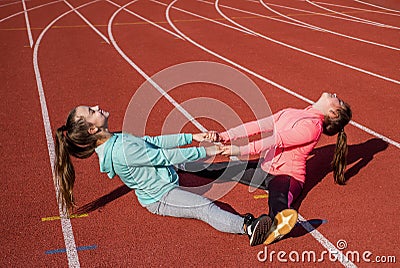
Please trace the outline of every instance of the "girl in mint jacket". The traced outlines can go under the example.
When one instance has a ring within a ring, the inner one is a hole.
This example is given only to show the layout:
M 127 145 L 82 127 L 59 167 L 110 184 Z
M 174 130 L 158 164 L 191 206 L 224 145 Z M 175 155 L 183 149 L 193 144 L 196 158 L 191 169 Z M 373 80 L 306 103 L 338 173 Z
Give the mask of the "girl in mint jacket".
M 265 215 L 255 218 L 250 214 L 246 214 L 244 217 L 222 210 L 211 201 L 203 196 L 182 190 L 179 186 L 179 177 L 173 166 L 222 153 L 222 149 L 217 146 L 178 148 L 182 146 L 191 144 L 193 140 L 200 142 L 208 137 L 209 133 L 189 134 L 181 134 L 152 137 L 136 137 L 129 134 L 108 132 L 108 112 L 102 110 L 98 107 L 78 106 L 70 112 L 66 124 L 56 130 L 55 143 L 56 155 L 54 163 L 55 178 L 58 185 L 58 200 L 67 211 L 74 206 L 73 189 L 75 178 L 75 172 L 69 155 L 79 158 L 89 158 L 94 152 L 98 155 L 100 166 L 100 171 L 106 173 L 111 178 L 117 175 L 128 187 L 133 189 L 140 203 L 150 212 L 158 215 L 200 219 L 219 231 L 231 233 L 248 234 L 252 246 L 265 242 L 268 230 L 272 224 L 270 218 Z

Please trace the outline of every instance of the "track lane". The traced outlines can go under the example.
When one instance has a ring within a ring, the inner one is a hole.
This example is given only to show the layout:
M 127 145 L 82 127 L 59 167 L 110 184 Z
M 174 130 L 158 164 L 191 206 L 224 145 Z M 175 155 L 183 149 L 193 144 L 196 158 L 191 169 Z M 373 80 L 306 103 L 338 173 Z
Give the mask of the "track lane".
M 399 30 L 399 27 L 394 26 L 392 25 L 384 24 L 379 22 L 361 18 L 362 17 L 351 16 L 353 15 L 346 14 L 346 12 L 339 12 L 334 10 L 315 3 L 311 1 L 307 0 L 306 1 L 307 3 L 317 7 L 317 8 L 340 15 L 341 16 L 350 18 L 360 22 L 360 23 L 364 23 L 377 26 L 380 27 L 384 27 Z
M 115 246 L 114 248 L 123 250 L 124 249 L 129 248 L 133 250 L 136 249 L 143 248 L 138 240 L 140 239 L 144 244 L 147 241 L 149 234 L 145 233 L 139 234 L 130 232 L 130 227 L 127 230 L 126 221 L 133 223 L 140 224 L 143 219 L 143 210 L 138 206 L 138 215 L 134 214 L 135 208 L 132 212 L 132 207 L 126 206 L 125 198 L 132 198 L 132 196 L 124 196 L 124 199 L 119 199 L 117 203 L 114 203 L 107 215 L 102 214 L 94 215 L 94 219 L 92 215 L 88 218 L 74 224 L 74 230 L 79 236 L 76 241 L 96 241 L 100 244 L 97 252 L 87 253 L 92 255 L 101 254 L 100 258 L 107 258 L 104 263 L 111 264 L 113 263 L 112 259 L 107 252 L 110 248 L 110 246 Z M 157 223 L 157 225 L 165 229 L 168 229 L 171 222 L 175 222 L 175 219 L 163 219 L 166 221 L 164 224 L 160 222 L 158 218 L 153 216 L 148 216 L 152 218 L 148 220 L 149 223 L 153 222 L 153 225 Z M 97 170 L 92 171 L 88 168 L 85 172 L 82 165 L 81 167 L 79 163 L 77 166 L 80 176 L 84 177 L 88 179 L 93 176 L 97 177 Z M 77 189 L 83 189 L 76 192 L 77 196 L 85 196 L 84 192 L 91 186 L 85 184 L 89 183 L 85 180 L 81 180 L 82 185 L 76 185 Z M 174 263 L 177 259 L 173 258 L 164 259 L 164 257 L 157 256 L 157 259 L 148 259 L 155 263 Z M 240 247 L 247 248 L 247 245 L 243 243 L 243 239 L 236 240 L 234 235 L 231 239 L 232 243 L 240 245 Z M 131 259 L 128 258 L 123 260 L 119 259 L 119 263 L 126 264 L 132 264 L 139 260 L 133 258 Z M 212 243 L 216 246 L 220 243 L 223 242 L 227 235 L 222 234 L 218 234 L 219 239 Z M 164 242 L 159 242 L 159 247 L 162 248 L 172 240 L 180 236 L 176 234 L 174 236 Z M 74 98 L 79 99 L 83 102 L 85 98 L 81 98 L 85 95 L 85 91 L 78 91 Z M 194 227 L 189 227 L 188 232 L 193 239 L 193 233 L 189 231 L 193 228 L 197 228 L 204 225 L 200 223 L 193 223 Z M 123 234 L 125 239 L 122 241 L 115 241 L 115 234 Z M 84 257 L 81 257 L 82 263 L 94 265 L 93 260 L 89 260 Z M 204 249 L 204 251 L 212 253 L 210 250 L 216 250 L 208 248 L 211 245 L 199 245 L 199 247 Z M 190 240 L 188 243 L 184 243 L 178 248 L 180 251 L 190 245 Z M 225 258 L 231 261 L 231 255 L 221 252 L 222 258 Z M 186 260 L 190 262 L 197 259 L 194 252 L 190 254 L 191 258 Z M 209 233 L 206 231 L 199 233 L 199 240 L 202 236 L 209 237 Z M 54 118 L 59 118 L 58 113 L 52 114 L 50 106 L 50 115 Z M 61 100 L 67 96 L 62 94 L 56 97 Z M 112 218 L 114 228 L 106 223 L 111 221 Z M 93 225 L 88 231 L 87 225 L 89 222 Z M 93 237 L 93 230 L 98 230 L 95 237 Z M 63 40 L 55 35 L 53 37 L 57 40 Z M 125 251 L 128 255 L 135 251 Z M 256 260 L 250 260 L 249 263 L 256 263 Z M 104 230 L 110 230 L 110 233 L 104 233 Z M 132 202 L 133 206 L 138 205 L 136 202 Z M 58 77 L 59 81 L 62 81 L 63 77 Z M 64 92 L 70 96 L 71 92 Z M 68 53 L 72 59 L 75 57 Z M 48 93 L 54 98 L 53 94 L 50 92 Z M 140 259 L 140 262 L 143 263 L 144 259 Z M 87 95 L 85 99 L 91 99 Z M 117 206 L 114 212 L 114 204 Z M 102 220 L 106 221 L 104 223 L 100 224 Z M 85 167 L 89 165 L 86 161 Z M 59 59 L 62 62 L 66 59 Z M 92 90 L 91 94 L 96 95 Z M 69 78 L 68 74 L 64 77 Z M 51 56 L 48 60 L 51 62 Z M 95 185 L 90 187 L 92 188 L 96 187 Z M 62 118 L 59 122 L 63 122 Z M 182 219 L 176 220 L 180 222 Z M 134 245 L 131 241 L 135 241 Z M 245 250 L 242 254 L 246 254 Z M 53 100 L 53 107 L 55 105 Z M 123 30 L 119 27 L 116 28 Z M 58 42 L 61 44 L 64 42 Z M 120 227 L 117 229 L 114 227 Z M 135 235 L 132 237 L 129 235 Z M 91 237 L 94 240 L 90 240 Z M 148 256 L 146 253 L 144 256 Z
M 95 242 L 100 246 L 96 251 L 89 251 L 81 254 L 82 263 L 88 266 L 105 265 L 114 266 L 148 264 L 180 265 L 197 263 L 213 265 L 219 265 L 207 256 L 217 254 L 225 265 L 230 263 L 235 264 L 242 263 L 257 266 L 256 253 L 261 249 L 250 249 L 237 237 L 212 232 L 213 240 L 209 239 L 210 235 L 208 226 L 179 219 L 160 219 L 142 211 L 132 193 L 113 200 L 112 204 L 92 214 L 86 219 L 73 222 L 79 242 Z M 63 124 L 70 105 L 64 101 L 68 98 L 74 99 L 76 103 L 97 102 L 105 102 L 113 110 L 113 126 L 118 126 L 122 120 L 124 105 L 132 92 L 142 81 L 118 56 L 105 45 L 99 45 L 99 39 L 93 35 L 86 36 L 87 30 L 81 31 L 65 30 L 59 29 L 48 36 L 51 40 L 66 41 L 75 36 L 85 37 L 83 43 L 96 45 L 96 49 L 84 49 L 80 43 L 82 39 L 72 43 L 70 48 L 66 45 L 58 45 L 62 48 L 63 54 L 51 47 L 50 42 L 46 46 L 46 59 L 44 65 L 46 76 L 46 82 L 51 89 L 49 93 L 52 99 L 50 114 L 57 124 Z M 356 193 L 357 197 L 367 199 L 364 206 L 373 206 L 375 200 L 368 200 L 372 191 L 377 195 L 384 195 L 383 201 L 390 202 L 391 198 L 396 197 L 395 190 L 385 195 L 386 185 L 378 189 L 374 189 L 374 178 L 368 175 L 379 169 L 376 164 L 388 165 L 396 159 L 397 151 L 390 147 L 382 153 L 377 153 L 374 160 L 353 179 L 346 189 L 335 194 L 336 187 L 332 185 L 330 174 L 307 197 L 300 208 L 309 216 L 318 216 L 318 211 L 329 211 L 329 225 L 323 225 L 318 228 L 333 241 L 340 236 L 334 231 L 343 227 L 338 223 L 350 219 L 351 211 L 340 211 L 344 204 L 337 205 L 331 204 L 331 200 L 339 197 L 348 198 Z M 168 48 L 156 47 L 156 52 L 151 50 L 150 44 L 160 42 L 156 34 L 162 31 L 150 27 L 135 28 L 135 33 L 129 33 L 133 27 L 117 26 L 119 40 L 142 66 L 153 73 L 172 62 L 177 62 L 192 58 L 213 59 L 208 56 L 191 48 L 184 42 L 171 42 L 167 39 L 163 39 Z M 101 196 L 111 192 L 120 186 L 118 181 L 109 181 L 98 173 L 96 168 L 86 168 L 96 165 L 96 159 L 90 159 L 89 162 L 77 163 L 81 180 L 77 186 L 77 194 L 80 198 L 79 202 L 84 204 L 93 200 L 94 196 Z M 238 187 L 232 194 L 237 197 L 226 197 L 227 202 L 244 212 L 246 208 L 259 212 L 263 211 L 263 207 L 248 195 L 245 188 Z M 135 227 L 144 222 L 152 226 L 158 226 L 162 230 L 169 229 L 173 226 L 178 226 L 185 222 L 189 223 L 187 231 L 192 240 L 185 241 L 185 236 L 176 231 L 172 236 L 160 241 L 160 236 L 164 232 L 135 232 Z M 273 101 L 274 109 L 285 107 L 289 103 L 302 107 L 305 103 L 285 94 L 281 94 L 257 81 Z M 276 245 L 276 249 L 299 250 L 302 244 L 314 245 L 314 240 L 309 236 L 303 236 L 299 239 L 287 239 Z M 343 232 L 349 240 L 351 249 L 368 248 L 370 244 L 361 245 L 363 241 L 358 242 L 360 234 L 351 234 L 358 226 L 347 225 Z M 176 58 L 168 56 L 157 64 L 147 59 L 165 54 L 165 51 L 188 51 L 183 55 L 175 53 Z M 369 139 L 370 135 L 360 135 L 358 130 L 349 129 L 352 145 Z M 164 258 L 163 248 L 172 248 L 178 255 L 184 255 L 190 259 Z M 140 49 L 132 45 L 132 40 L 139 29 L 151 40 L 140 39 Z M 384 238 L 392 245 L 396 241 L 390 238 L 391 229 L 389 225 L 382 230 L 386 232 Z M 95 69 L 92 62 L 98 54 L 103 54 L 105 65 L 101 62 Z M 158 241 L 156 248 L 143 250 L 146 243 L 149 239 Z M 80 66 L 73 70 L 63 71 L 65 66 L 74 66 L 78 58 Z M 222 244 L 229 245 L 232 249 L 215 252 Z M 394 167 L 383 176 L 391 177 L 397 174 Z M 321 147 L 332 144 L 331 139 L 321 141 Z M 368 210 L 361 217 L 374 216 L 374 211 Z M 210 242 L 205 246 L 192 242 L 206 240 Z M 371 221 L 372 229 L 378 228 L 379 221 Z M 322 199 L 320 193 L 330 194 L 331 198 Z M 64 63 L 59 66 L 52 64 L 56 59 Z M 123 253 L 122 258 L 116 258 L 116 250 Z M 124 241 L 115 240 L 115 236 L 124 237 Z M 182 245 L 170 245 L 179 239 Z M 203 256 L 196 256 L 197 251 L 205 252 Z M 365 192 L 359 193 L 358 187 L 364 187 Z M 360 177 L 366 177 L 364 181 L 354 180 Z M 87 189 L 93 189 L 88 197 Z M 72 47 L 79 47 L 75 52 Z M 64 86 L 60 86 L 63 82 L 67 82 Z M 189 95 L 196 96 L 193 91 Z M 126 205 L 131 203 L 133 208 Z
M 284 5 L 278 2 L 264 1 L 270 7 L 277 11 L 295 19 L 303 21 L 310 24 L 315 24 L 321 28 L 325 28 L 332 31 L 336 31 L 348 35 L 365 39 L 379 43 L 395 46 L 398 44 L 398 39 L 399 31 L 395 29 L 370 25 L 358 20 L 339 16 L 317 8 L 314 6 L 310 5 L 303 1 L 294 2 Z M 342 13 L 348 13 L 352 14 L 355 12 L 362 14 L 370 12 L 365 11 L 353 11 L 343 10 Z M 262 5 L 259 1 L 252 1 L 249 3 L 261 9 Z M 387 19 L 396 19 L 391 16 L 388 16 L 380 14 L 380 17 L 384 16 Z M 247 7 L 246 2 L 239 2 L 236 4 L 242 4 L 242 7 Z M 382 38 L 381 34 L 387 32 L 386 38 Z
M 346 38 L 342 37 L 333 36 L 329 33 L 304 29 L 300 29 L 291 30 L 292 26 L 290 25 L 282 25 L 278 26 L 291 32 L 291 34 L 274 39 L 271 35 L 271 31 L 264 30 L 265 24 L 258 23 L 258 27 L 249 21 L 243 20 L 238 20 L 234 23 L 241 23 L 246 27 L 260 34 L 260 38 L 266 38 L 271 41 L 275 40 L 292 45 L 297 50 L 302 49 L 305 53 L 346 67 L 376 76 L 380 74 L 385 74 L 386 70 L 375 70 L 365 64 L 370 61 L 378 55 L 381 58 L 399 57 L 397 51 L 385 50 L 385 48 L 377 49 L 371 44 L 362 43 L 356 40 L 346 40 Z M 224 9 L 220 9 L 230 17 L 237 17 L 238 12 L 232 12 L 230 9 L 228 13 Z M 356 57 L 358 50 L 368 51 L 362 59 Z M 341 45 L 334 47 L 331 45 L 332 41 L 335 37 L 339 40 Z M 301 40 L 307 44 L 307 46 L 300 46 L 296 45 L 297 40 Z M 390 36 L 389 32 L 387 32 L 386 36 Z M 382 67 L 387 67 L 383 63 Z M 369 57 L 369 61 L 368 60 L 364 57 Z M 392 77 L 397 81 L 396 77 Z M 264 20 L 266 24 L 268 22 Z
M 371 6 L 376 8 L 382 10 L 393 12 L 400 13 L 400 11 L 398 7 L 398 2 L 391 0 L 393 1 L 388 1 L 384 4 L 382 4 L 379 2 L 374 1 L 370 1 L 352 0 L 355 2 L 360 3 L 367 6 Z
M 320 91 L 320 88 L 331 88 L 333 84 L 337 85 L 334 90 L 339 92 L 343 98 L 349 100 L 350 103 L 357 103 L 352 99 L 371 99 L 371 105 L 376 105 L 376 108 L 368 107 L 368 111 L 375 111 L 369 115 L 375 118 L 363 118 L 363 124 L 369 126 L 371 122 L 378 122 L 384 111 L 378 108 L 383 103 L 387 104 L 388 109 L 395 109 L 393 99 L 399 97 L 394 88 L 388 84 L 367 78 L 361 75 L 357 82 L 357 87 L 362 90 L 358 92 L 352 91 L 350 95 L 348 89 L 354 87 L 354 74 L 348 72 L 338 67 L 330 65 L 326 65 L 318 61 L 311 61 L 294 53 L 289 50 L 281 49 L 277 46 L 272 45 L 267 50 L 277 52 L 264 54 L 257 53 L 258 61 L 269 63 L 262 66 L 258 73 L 266 73 L 268 78 L 273 81 L 277 81 L 286 88 L 295 88 L 299 85 L 306 85 L 314 87 L 314 91 Z M 264 44 L 255 38 L 250 38 L 248 42 L 242 36 L 240 44 L 234 42 L 234 33 L 228 33 L 224 36 L 224 40 L 223 44 L 218 37 L 214 38 L 208 37 L 205 42 L 207 47 L 222 55 L 226 55 L 226 51 L 230 51 L 230 59 L 236 62 L 246 62 L 253 58 L 254 54 L 242 55 L 247 50 L 243 47 L 265 47 Z M 385 88 L 391 98 L 387 98 L 378 93 L 370 92 L 366 95 L 368 88 L 375 87 L 374 84 L 379 85 L 381 89 Z M 206 35 L 206 32 L 199 33 L 200 28 L 196 26 L 196 31 L 183 25 L 184 29 L 190 32 L 190 36 L 193 36 L 195 41 Z M 313 74 L 313 81 L 297 70 L 300 68 L 306 73 Z M 303 95 L 307 96 L 309 88 L 304 87 L 301 89 Z M 397 134 L 388 129 L 389 137 L 396 137 Z M 325 76 L 329 73 L 334 73 L 334 76 Z M 359 122 L 356 116 L 354 121 Z M 286 66 L 281 63 L 286 61 Z M 247 63 L 242 66 L 249 66 Z M 227 39 L 230 35 L 232 39 Z M 235 47 L 230 46 L 235 43 Z M 210 25 L 206 27 L 214 27 Z M 251 54 L 253 50 L 249 50 Z M 279 69 L 275 68 L 279 65 Z M 361 83 L 365 83 L 364 87 Z M 290 76 L 285 75 L 290 73 Z
M 332 34 L 341 37 L 346 38 L 364 43 L 389 49 L 391 50 L 398 51 L 400 50 L 398 47 L 387 45 L 383 43 L 379 43 L 372 41 L 352 36 L 340 33 L 323 28 L 319 27 L 315 25 L 309 24 L 303 21 L 293 18 L 290 17 L 277 11 L 270 6 L 266 4 L 262 1 L 259 2 L 264 6 L 264 7 L 278 15 L 303 25 L 310 27 L 310 29 L 314 29 L 318 30 L 322 32 Z M 314 13 L 317 14 L 319 13 Z
M 2 212 L 1 223 L 2 229 L 1 250 L 4 254 L 2 258 L 0 266 L 21 266 L 29 264 L 35 264 L 43 267 L 47 265 L 54 266 L 61 266 L 65 264 L 65 256 L 59 256 L 49 259 L 44 255 L 45 251 L 54 248 L 63 247 L 63 241 L 60 232 L 59 222 L 50 222 L 43 224 L 40 218 L 57 214 L 54 197 L 54 191 L 48 159 L 39 152 L 45 152 L 46 144 L 44 138 L 43 131 L 37 131 L 43 125 L 40 115 L 40 105 L 37 92 L 32 65 L 32 49 L 28 46 L 26 31 L 6 31 L 1 33 L 1 39 L 8 42 L 1 42 L 1 49 L 4 53 L 1 62 L 2 72 L 1 125 L 2 130 L 1 139 L 1 146 L 2 157 L 1 166 L 3 170 L 2 191 L 2 196 L 5 200 L 1 206 Z M 23 17 L 20 18 L 23 23 Z

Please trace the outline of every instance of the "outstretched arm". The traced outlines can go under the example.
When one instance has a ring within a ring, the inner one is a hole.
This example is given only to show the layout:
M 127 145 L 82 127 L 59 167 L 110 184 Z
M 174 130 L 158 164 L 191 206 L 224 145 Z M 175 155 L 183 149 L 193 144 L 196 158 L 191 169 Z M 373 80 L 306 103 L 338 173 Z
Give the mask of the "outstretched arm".
M 213 156 L 222 152 L 222 149 L 217 146 L 203 147 L 174 148 L 162 148 L 156 147 L 143 141 L 143 143 L 136 143 L 125 145 L 124 149 L 124 153 L 125 161 L 128 166 L 134 166 L 138 167 L 143 166 L 168 166 L 175 165 L 187 162 L 195 161 L 199 159 L 204 158 L 208 156 Z
M 256 134 L 268 132 L 273 131 L 274 127 L 273 115 L 265 118 L 258 120 L 246 123 L 230 129 L 225 132 L 220 133 L 218 134 L 219 138 L 219 141 L 226 142 L 230 141 L 231 140 L 235 140 L 240 138 L 249 137 Z
M 186 134 L 181 133 L 183 134 L 176 134 L 166 135 L 154 136 L 156 137 L 146 136 L 142 137 L 145 141 L 154 145 L 157 147 L 162 148 L 173 148 L 182 146 L 190 144 L 194 141 L 201 142 L 205 140 L 209 140 L 211 141 L 208 137 L 208 133 Z
M 163 135 L 151 137 L 152 136 L 146 136 L 142 137 L 143 140 L 156 146 L 156 147 L 163 148 L 173 148 L 186 145 L 192 143 L 192 134 L 185 134 L 181 133 L 183 134 L 177 134 Z
M 277 131 L 274 135 L 269 136 L 259 140 L 253 141 L 244 146 L 236 146 L 234 145 L 221 147 L 224 151 L 223 150 L 222 154 L 227 156 L 234 155 L 251 155 L 258 154 L 264 151 L 274 148 L 287 148 L 304 145 L 319 139 L 322 132 L 322 126 L 319 120 L 301 120 L 292 128 L 285 130 L 281 131 Z
M 253 141 L 243 146 L 230 145 L 221 147 L 223 150 L 222 155 L 229 156 L 250 155 L 255 155 L 273 148 L 275 147 L 275 137 L 273 136 L 268 136 L 268 137 L 255 141 Z

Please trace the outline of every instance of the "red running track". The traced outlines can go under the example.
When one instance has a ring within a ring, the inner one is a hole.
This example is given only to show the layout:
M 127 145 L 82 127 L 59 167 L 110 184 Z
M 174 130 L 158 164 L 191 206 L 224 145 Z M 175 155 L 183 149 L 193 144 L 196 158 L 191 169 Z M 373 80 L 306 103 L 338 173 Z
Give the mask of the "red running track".
M 263 263 L 256 256 L 263 256 L 265 246 L 249 247 L 247 237 L 220 233 L 203 223 L 193 220 L 168 218 L 152 215 L 140 206 L 134 194 L 117 179 L 110 180 L 98 171 L 97 157 L 74 161 L 77 174 L 75 190 L 81 217 L 70 219 L 71 231 L 66 230 L 70 224 L 52 217 L 59 216 L 49 156 L 52 146 L 48 135 L 63 123 L 70 108 L 80 104 L 99 104 L 111 113 L 111 130 L 121 131 L 128 103 L 146 79 L 114 49 L 108 26 L 112 17 L 111 33 L 122 52 L 148 76 L 171 66 L 192 61 L 207 61 L 227 64 L 249 76 L 258 86 L 273 111 L 288 107 L 304 107 L 308 105 L 304 99 L 315 101 L 323 90 L 333 91 L 352 105 L 354 121 L 364 127 L 352 125 L 345 128 L 349 138 L 348 186 L 340 187 L 334 184 L 329 164 L 335 142 L 333 138 L 323 137 L 308 162 L 307 183 L 304 193 L 296 204 L 300 214 L 317 228 L 311 234 L 299 226 L 288 238 L 267 247 L 267 253 L 282 251 L 291 266 L 378 267 L 376 256 L 386 261 L 381 267 L 395 267 L 390 256 L 400 258 L 397 249 L 400 239 L 397 231 L 399 187 L 399 125 L 400 53 L 400 6 L 398 1 L 369 1 L 333 0 L 314 3 L 331 10 L 322 9 L 306 1 L 264 1 L 273 11 L 254 1 L 218 1 L 220 14 L 213 4 L 197 1 L 176 1 L 169 11 L 170 24 L 166 17 L 167 1 L 159 2 L 139 0 L 127 6 L 131 13 L 117 9 L 129 1 L 1 1 L 0 9 L 2 89 L 0 126 L 2 130 L 0 139 L 2 179 L 1 267 L 121 267 L 144 266 L 241 266 L 286 265 L 274 255 Z M 220 87 L 202 83 L 179 86 L 169 93 L 179 104 L 201 97 L 213 98 L 232 108 L 244 122 L 253 119 L 250 109 L 241 98 Z M 267 206 L 263 191 L 249 192 L 248 186 L 236 185 L 229 193 L 218 200 L 222 206 L 240 213 L 251 211 L 255 214 L 266 213 Z M 313 251 L 318 258 L 331 245 L 337 247 L 338 240 L 345 240 L 348 246 L 341 252 L 371 252 L 370 261 L 331 262 L 327 256 L 321 261 L 289 261 L 288 253 Z M 153 135 L 163 133 L 167 116 L 174 106 L 164 97 L 155 104 L 147 123 L 146 134 Z M 221 123 L 211 118 L 200 118 L 199 122 L 208 129 L 222 130 Z M 181 181 L 188 186 L 206 183 L 205 179 L 184 174 Z M 187 110 L 193 117 L 217 108 L 211 105 Z M 189 122 L 176 131 L 198 132 L 197 127 Z M 325 30 L 321 31 L 299 26 L 300 22 Z M 70 8 L 88 4 L 78 10 L 80 16 Z M 72 245 L 74 250 L 65 252 Z M 178 120 L 188 120 L 182 116 Z

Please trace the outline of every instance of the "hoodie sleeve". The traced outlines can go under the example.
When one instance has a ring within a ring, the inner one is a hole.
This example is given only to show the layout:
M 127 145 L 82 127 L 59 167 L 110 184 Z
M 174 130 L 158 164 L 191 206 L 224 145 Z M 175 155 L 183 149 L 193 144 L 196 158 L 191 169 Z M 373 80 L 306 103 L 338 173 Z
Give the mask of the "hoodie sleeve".
M 142 137 L 144 140 L 160 148 L 173 148 L 190 144 L 192 143 L 192 134 L 174 134 L 170 135 L 165 135 L 157 136 L 153 137 L 147 136 Z
M 206 152 L 204 147 L 175 148 L 159 148 L 143 140 L 143 142 L 133 143 L 124 146 L 124 153 L 125 161 L 128 166 L 169 166 L 197 160 L 206 157 Z

